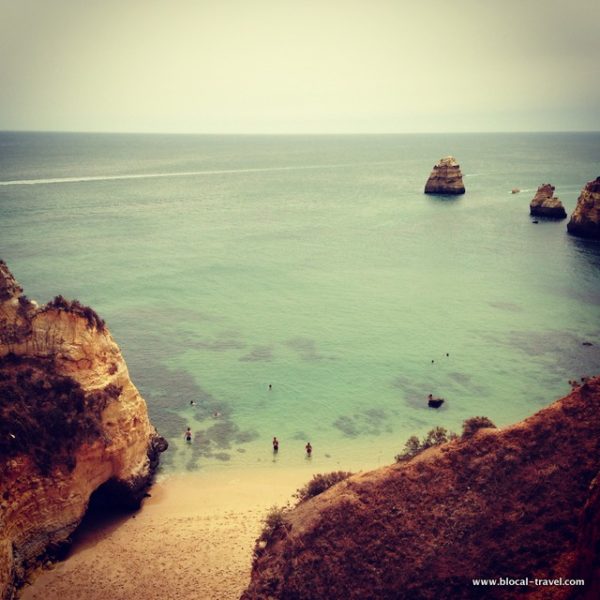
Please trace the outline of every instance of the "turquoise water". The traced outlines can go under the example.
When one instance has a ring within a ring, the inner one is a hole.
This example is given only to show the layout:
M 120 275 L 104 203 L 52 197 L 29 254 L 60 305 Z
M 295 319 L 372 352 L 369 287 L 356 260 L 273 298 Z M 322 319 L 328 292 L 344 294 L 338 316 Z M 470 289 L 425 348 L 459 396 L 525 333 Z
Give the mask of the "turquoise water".
M 532 223 L 527 207 L 538 185 L 550 181 L 570 214 L 583 185 L 600 174 L 600 134 L 501 134 L 350 136 L 193 136 L 0 133 L 0 253 L 30 297 L 45 302 L 59 293 L 93 306 L 107 322 L 126 359 L 133 380 L 147 400 L 152 420 L 171 443 L 164 470 L 243 467 L 270 464 L 294 466 L 305 462 L 303 446 L 311 440 L 315 470 L 366 467 L 389 463 L 410 436 L 440 425 L 459 431 L 463 419 L 484 414 L 500 425 L 512 424 L 569 391 L 567 379 L 600 372 L 600 244 L 567 236 L 565 221 Z M 423 195 L 422 189 L 435 161 L 450 153 L 461 163 L 467 194 L 451 199 Z M 425 406 L 429 392 L 448 400 L 438 412 Z M 188 424 L 195 433 L 193 444 L 185 445 L 182 433 Z M 274 434 L 281 440 L 280 454 L 274 458 L 270 450 Z

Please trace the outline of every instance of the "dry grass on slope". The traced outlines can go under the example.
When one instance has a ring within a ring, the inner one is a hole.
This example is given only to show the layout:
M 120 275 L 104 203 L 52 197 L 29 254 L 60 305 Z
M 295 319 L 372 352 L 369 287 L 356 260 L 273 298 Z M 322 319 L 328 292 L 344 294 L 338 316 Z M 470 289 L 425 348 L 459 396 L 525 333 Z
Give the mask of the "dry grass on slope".
M 589 485 L 600 469 L 600 379 L 594 379 L 523 422 L 503 430 L 483 429 L 471 437 L 429 449 L 407 462 L 348 479 L 288 513 L 267 547 L 255 562 L 251 584 L 244 596 L 244 600 L 279 599 L 424 599 L 481 597 L 481 590 L 472 586 L 472 578 L 569 577 L 575 552 L 583 507 L 589 496 Z M 519 597 L 565 598 L 569 588 L 529 588 L 520 589 Z M 515 588 L 485 588 L 485 598 L 515 598 Z

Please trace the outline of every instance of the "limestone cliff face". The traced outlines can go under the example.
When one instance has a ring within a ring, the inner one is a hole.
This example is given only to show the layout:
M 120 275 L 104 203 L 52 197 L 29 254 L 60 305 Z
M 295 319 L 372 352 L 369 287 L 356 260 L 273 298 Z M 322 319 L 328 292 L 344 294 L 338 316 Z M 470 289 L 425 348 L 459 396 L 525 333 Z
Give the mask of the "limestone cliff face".
M 91 309 L 59 297 L 41 308 L 27 299 L 5 264 L 0 262 L 0 598 L 9 598 L 28 566 L 47 550 L 64 542 L 80 522 L 87 508 L 91 494 L 104 484 L 111 488 L 114 500 L 130 506 L 139 503 L 157 462 L 158 453 L 167 447 L 149 421 L 145 402 L 131 381 L 121 353 L 102 320 Z
M 550 184 L 542 184 L 538 189 L 530 204 L 530 215 L 537 216 L 560 219 L 566 218 L 567 214 L 559 198 L 553 196 L 555 189 L 555 187 Z
M 513 600 L 516 596 L 539 599 L 596 598 L 600 583 L 598 556 L 600 512 L 598 486 L 590 485 L 600 471 L 600 378 L 595 378 L 526 420 L 505 429 L 481 429 L 470 437 L 429 449 L 408 462 L 351 477 L 284 514 L 266 546 L 257 546 L 251 583 L 242 600 L 264 600 L 271 598 L 359 600 L 365 598 L 402 600 L 448 598 L 458 599 L 485 598 Z M 586 580 L 586 587 L 536 586 L 511 586 L 474 588 L 472 578 L 550 579 L 580 577 Z
M 434 167 L 431 174 L 426 184 L 424 192 L 428 194 L 458 195 L 466 193 L 462 178 L 460 167 L 455 158 L 450 156 L 441 159 Z
M 595 179 L 587 183 L 584 187 L 578 199 L 576 207 L 567 225 L 568 232 L 577 236 L 596 239 L 600 239 L 600 176 Z

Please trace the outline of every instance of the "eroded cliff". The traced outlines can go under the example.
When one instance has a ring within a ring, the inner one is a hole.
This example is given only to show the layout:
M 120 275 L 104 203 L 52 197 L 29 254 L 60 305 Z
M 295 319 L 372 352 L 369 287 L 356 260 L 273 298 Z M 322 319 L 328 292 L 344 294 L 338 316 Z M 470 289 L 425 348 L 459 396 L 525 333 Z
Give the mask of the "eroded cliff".
M 459 164 L 454 157 L 449 156 L 441 159 L 434 167 L 426 183 L 424 191 L 427 194 L 454 195 L 458 195 L 466 193 Z
M 504 429 L 481 429 L 467 439 L 461 439 L 427 450 L 410 461 L 352 477 L 283 514 L 265 548 L 257 546 L 251 584 L 243 596 L 243 600 L 290 599 L 359 599 L 516 598 L 593 598 L 598 588 L 599 501 L 598 486 L 592 484 L 600 469 L 600 377 L 575 389 L 571 394 L 520 423 Z M 473 586 L 473 578 L 553 579 L 578 577 L 586 579 L 585 587 L 549 586 Z
M 133 507 L 139 504 L 158 461 L 158 454 L 167 447 L 149 421 L 145 402 L 131 381 L 123 357 L 104 323 L 92 309 L 59 297 L 41 307 L 26 298 L 5 263 L 0 260 L 0 457 L 0 598 L 10 598 L 15 588 L 38 557 L 64 543 L 82 519 L 92 493 L 103 485 L 110 489 L 113 502 Z
M 600 239 L 600 176 L 595 179 L 587 183 L 582 190 L 575 208 L 567 225 L 568 232 L 577 236 L 596 239 Z
M 550 184 L 543 184 L 539 186 L 534 198 L 530 201 L 530 214 L 534 216 L 539 216 L 558 219 L 566 218 L 567 214 L 559 198 L 554 196 L 555 187 Z

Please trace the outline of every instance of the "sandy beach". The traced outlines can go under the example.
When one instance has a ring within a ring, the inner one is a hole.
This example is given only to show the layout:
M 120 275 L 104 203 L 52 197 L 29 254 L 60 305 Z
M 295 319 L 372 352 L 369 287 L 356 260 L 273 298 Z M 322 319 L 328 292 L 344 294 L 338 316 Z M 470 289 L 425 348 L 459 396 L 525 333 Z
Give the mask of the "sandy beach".
M 136 598 L 153 599 L 192 597 L 204 600 L 222 600 L 237 599 L 248 584 L 254 543 L 262 528 L 262 520 L 271 506 L 293 501 L 292 494 L 312 476 L 314 470 L 309 466 L 292 470 L 271 469 L 209 472 L 170 476 L 155 483 L 140 511 L 90 527 L 77 538 L 69 557 L 32 577 L 33 583 L 24 587 L 20 596 L 23 600 L 112 600 Z

